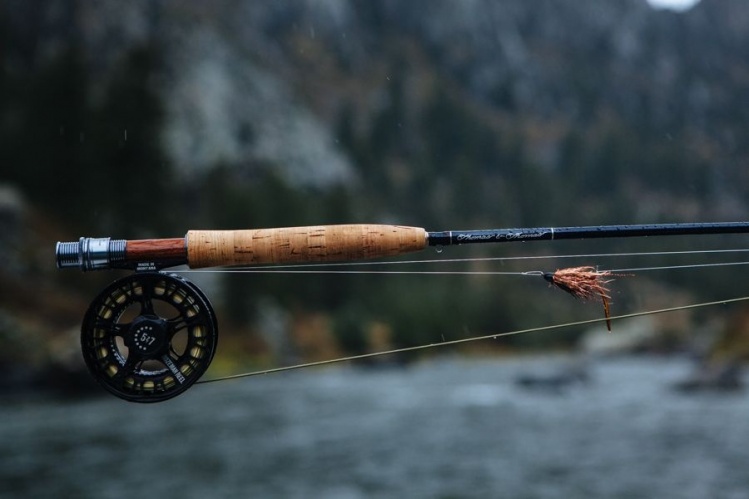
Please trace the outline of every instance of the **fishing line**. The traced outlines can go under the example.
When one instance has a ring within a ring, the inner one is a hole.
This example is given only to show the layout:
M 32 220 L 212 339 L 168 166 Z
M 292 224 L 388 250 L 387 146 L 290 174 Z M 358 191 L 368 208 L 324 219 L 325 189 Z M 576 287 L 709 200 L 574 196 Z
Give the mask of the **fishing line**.
M 174 269 L 179 273 L 265 273 L 315 273 L 320 274 L 327 273 L 372 274 L 376 273 L 391 274 L 428 274 L 438 275 L 445 274 L 482 275 L 526 275 L 528 272 L 512 271 L 389 271 L 367 270 L 361 271 L 345 270 L 341 271 L 331 270 L 315 270 L 347 267 L 409 265 L 445 263 L 499 262 L 512 261 L 567 259 L 609 258 L 626 257 L 640 257 L 744 253 L 749 252 L 749 249 L 742 248 L 730 249 L 648 252 L 595 253 L 579 254 L 544 255 L 536 255 L 501 257 L 486 257 L 443 259 L 434 259 L 356 262 L 322 263 L 260 266 L 240 266 L 199 269 Z M 642 267 L 643 270 L 663 270 L 673 268 L 696 268 L 702 266 L 742 265 L 749 262 L 730 262 L 728 263 L 719 263 L 650 267 Z M 633 271 L 637 269 L 620 269 L 616 271 Z
M 480 271 L 458 270 L 431 271 L 411 270 L 338 270 L 310 269 L 303 265 L 279 269 L 258 267 L 238 269 L 230 268 L 206 270 L 175 270 L 179 273 L 188 273 L 253 274 L 346 274 L 419 275 L 479 275 L 534 276 L 544 275 L 543 271 L 538 270 L 522 271 Z M 615 273 L 628 273 L 665 270 L 677 270 L 713 267 L 722 267 L 748 265 L 749 261 L 739 261 L 737 262 L 722 262 L 691 264 L 666 266 L 639 267 L 615 269 L 603 269 Z M 468 261 L 485 261 L 480 259 Z
M 696 264 L 682 265 L 666 266 L 646 267 L 634 268 L 612 269 L 606 269 L 613 273 L 634 272 L 665 270 L 686 269 L 713 267 L 736 266 L 749 264 L 749 261 L 740 261 L 738 262 L 724 262 L 710 263 Z
M 749 296 L 692 304 L 612 316 L 607 319 L 603 318 L 577 321 L 510 331 L 479 336 L 426 344 L 389 350 L 298 364 L 223 376 L 210 379 L 197 381 L 196 385 L 269 374 L 352 361 L 367 359 L 388 355 L 398 354 L 477 341 L 487 340 L 516 335 L 594 324 L 604 322 L 638 317 L 719 305 L 725 305 L 749 300 Z
M 195 270 L 191 272 L 244 273 L 324 274 L 446 275 L 507 275 L 541 277 L 546 277 L 552 274 L 539 270 L 517 271 L 456 271 L 374 270 L 350 269 L 349 267 L 368 265 L 391 265 L 462 262 L 553 259 L 557 258 L 632 257 L 738 253 L 749 251 L 745 249 L 720 249 L 714 250 L 622 253 L 611 253 L 506 257 L 496 257 L 378 262 L 347 262 L 335 264 L 277 265 L 270 267 L 223 268 L 206 270 Z M 603 298 L 606 314 L 605 318 L 585 320 L 459 339 L 344 357 L 261 370 L 198 381 L 198 383 L 207 383 L 282 372 L 310 367 L 321 366 L 350 361 L 362 360 L 381 356 L 406 353 L 438 347 L 523 334 L 605 322 L 610 329 L 610 321 L 623 319 L 749 300 L 749 296 L 725 300 L 709 302 L 613 316 L 609 316 L 605 295 Z M 601 271 L 612 275 L 637 272 L 747 265 L 749 261 L 719 262 L 661 266 L 623 268 Z M 347 267 L 343 270 L 331 270 L 330 267 Z

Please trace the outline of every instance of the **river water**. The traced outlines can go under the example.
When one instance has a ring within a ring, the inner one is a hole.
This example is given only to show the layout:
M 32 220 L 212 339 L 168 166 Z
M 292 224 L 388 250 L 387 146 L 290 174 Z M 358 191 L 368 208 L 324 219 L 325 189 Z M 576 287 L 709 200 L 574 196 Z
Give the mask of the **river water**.
M 176 399 L 155 405 L 130 404 L 108 396 L 78 401 L 18 400 L 4 403 L 0 410 L 0 497 L 99 498 L 149 497 L 202 498 L 273 497 L 286 498 L 506 498 L 749 498 L 749 394 L 681 394 L 668 387 L 690 373 L 688 361 L 670 358 L 630 358 L 597 361 L 590 366 L 591 381 L 561 390 L 527 390 L 513 382 L 519 374 L 546 372 L 563 364 L 564 359 L 547 357 L 481 361 L 444 358 L 402 368 L 376 370 L 345 367 L 299 371 L 196 386 Z

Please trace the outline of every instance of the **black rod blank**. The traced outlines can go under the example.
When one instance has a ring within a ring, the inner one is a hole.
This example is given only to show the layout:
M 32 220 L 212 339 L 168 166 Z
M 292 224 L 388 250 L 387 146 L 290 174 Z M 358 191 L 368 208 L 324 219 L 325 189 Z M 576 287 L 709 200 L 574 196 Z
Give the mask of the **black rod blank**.
M 678 223 L 627 225 L 607 225 L 574 227 L 516 228 L 485 230 L 472 230 L 431 232 L 427 234 L 429 246 L 442 246 L 478 243 L 516 242 L 538 240 L 590 239 L 680 235 L 736 234 L 741 233 L 749 233 L 749 222 L 719 222 L 717 223 Z

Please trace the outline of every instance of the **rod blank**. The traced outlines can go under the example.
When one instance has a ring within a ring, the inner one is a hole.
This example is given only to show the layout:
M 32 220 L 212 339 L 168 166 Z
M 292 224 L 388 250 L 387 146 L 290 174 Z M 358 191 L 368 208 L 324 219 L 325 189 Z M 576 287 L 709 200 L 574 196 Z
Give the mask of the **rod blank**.
M 613 225 L 566 227 L 526 228 L 432 232 L 428 233 L 429 246 L 441 246 L 477 243 L 520 242 L 525 241 L 542 240 L 589 239 L 681 235 L 698 235 L 738 233 L 749 233 L 749 222 L 722 222 L 718 223 L 680 223 L 629 225 Z

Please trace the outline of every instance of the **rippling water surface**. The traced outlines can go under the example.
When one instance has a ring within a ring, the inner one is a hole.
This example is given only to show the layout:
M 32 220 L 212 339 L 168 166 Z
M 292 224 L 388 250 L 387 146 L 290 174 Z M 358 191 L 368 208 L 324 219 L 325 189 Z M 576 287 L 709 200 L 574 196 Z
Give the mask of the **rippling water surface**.
M 562 391 L 522 389 L 513 382 L 519 374 L 550 370 L 561 362 L 556 357 L 496 361 L 439 360 L 402 369 L 368 370 L 345 368 L 301 371 L 198 386 L 172 401 L 153 405 L 130 404 L 107 396 L 82 402 L 18 401 L 3 404 L 0 410 L 0 497 L 179 497 L 183 499 L 212 497 L 441 498 L 570 498 L 574 497 L 749 498 L 749 393 L 681 395 L 668 387 L 689 374 L 690 364 L 676 359 L 621 359 L 596 362 L 590 366 L 591 381 Z

